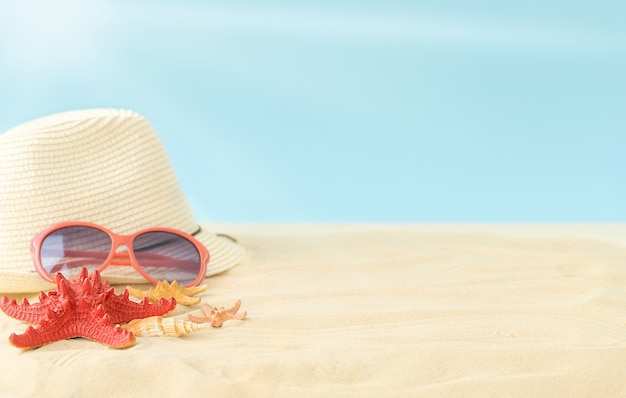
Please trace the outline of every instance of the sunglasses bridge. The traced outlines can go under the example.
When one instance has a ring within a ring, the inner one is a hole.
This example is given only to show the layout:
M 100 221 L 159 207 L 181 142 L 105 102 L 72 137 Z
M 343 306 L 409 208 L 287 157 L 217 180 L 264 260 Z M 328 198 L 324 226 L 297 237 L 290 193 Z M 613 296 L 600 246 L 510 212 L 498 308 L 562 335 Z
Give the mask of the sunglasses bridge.
M 109 263 L 109 265 L 116 266 L 130 266 L 131 262 L 130 253 L 128 252 L 128 248 L 124 245 L 119 245 Z M 119 251 L 120 247 L 125 249 L 123 251 Z
M 128 246 L 124 243 L 120 243 L 115 247 L 110 249 L 115 251 L 109 262 L 108 265 L 115 266 L 132 266 L 132 260 L 130 255 Z M 148 263 L 161 262 L 165 260 L 177 261 L 177 259 L 162 255 L 154 253 L 146 252 L 134 252 L 133 250 L 133 254 L 139 262 L 146 262 Z

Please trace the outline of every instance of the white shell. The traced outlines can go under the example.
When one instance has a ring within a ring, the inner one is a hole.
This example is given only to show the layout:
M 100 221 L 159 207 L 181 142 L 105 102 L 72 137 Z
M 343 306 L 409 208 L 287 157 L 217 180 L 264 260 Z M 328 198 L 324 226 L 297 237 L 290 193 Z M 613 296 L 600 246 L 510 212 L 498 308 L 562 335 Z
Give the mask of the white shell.
M 170 337 L 175 337 L 180 336 L 208 328 L 211 324 L 200 324 L 186 320 L 182 320 L 169 317 L 165 318 L 161 316 L 154 316 L 136 320 L 134 320 L 120 327 L 131 332 L 136 336 L 151 337 L 161 336 Z

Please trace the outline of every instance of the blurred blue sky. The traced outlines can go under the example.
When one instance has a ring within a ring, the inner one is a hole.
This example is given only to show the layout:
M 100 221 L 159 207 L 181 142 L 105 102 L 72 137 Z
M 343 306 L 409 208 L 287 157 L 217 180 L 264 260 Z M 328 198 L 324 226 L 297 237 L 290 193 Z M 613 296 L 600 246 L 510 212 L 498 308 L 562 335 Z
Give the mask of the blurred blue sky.
M 148 118 L 158 130 L 196 215 L 202 221 L 273 222 L 626 222 L 626 2 L 618 1 L 435 1 L 289 1 L 208 1 L 0 1 L 0 132 L 24 121 L 56 112 L 93 107 L 118 107 L 134 109 Z

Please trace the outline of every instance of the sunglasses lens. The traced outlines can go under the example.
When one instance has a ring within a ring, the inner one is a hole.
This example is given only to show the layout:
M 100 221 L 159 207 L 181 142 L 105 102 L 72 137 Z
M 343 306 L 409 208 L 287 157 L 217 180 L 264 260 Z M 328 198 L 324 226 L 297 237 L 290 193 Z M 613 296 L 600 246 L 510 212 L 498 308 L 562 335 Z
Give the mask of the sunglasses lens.
M 201 262 L 200 255 L 194 244 L 182 236 L 167 232 L 146 232 L 136 237 L 133 241 L 133 250 L 138 263 L 145 272 L 158 281 L 165 280 L 172 281 L 176 280 L 179 284 L 187 285 L 195 281 L 199 273 L 201 266 Z
M 87 267 L 90 273 L 102 265 L 110 253 L 112 243 L 110 237 L 105 232 L 91 227 L 83 226 L 73 226 L 58 229 L 48 235 L 42 242 L 40 256 L 43 267 L 47 273 L 53 276 L 60 272 L 67 278 L 72 278 L 78 276 L 79 272 L 82 267 Z

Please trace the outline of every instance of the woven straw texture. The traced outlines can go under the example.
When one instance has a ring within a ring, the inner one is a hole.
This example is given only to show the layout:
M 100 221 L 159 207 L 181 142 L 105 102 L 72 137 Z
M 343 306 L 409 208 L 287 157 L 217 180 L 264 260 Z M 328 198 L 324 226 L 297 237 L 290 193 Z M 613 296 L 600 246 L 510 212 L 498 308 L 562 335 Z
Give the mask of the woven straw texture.
M 46 227 L 62 221 L 88 221 L 102 225 L 119 234 L 128 234 L 144 228 L 159 226 L 174 228 L 190 233 L 197 231 L 198 225 L 184 196 L 164 147 L 150 123 L 136 112 L 112 109 L 95 109 L 62 113 L 27 122 L 0 135 L 0 251 L 0 292 L 34 291 L 52 287 L 40 279 L 35 272 L 29 247 L 32 237 Z M 207 246 L 211 254 L 207 276 L 221 272 L 237 264 L 245 256 L 245 249 L 231 241 L 208 232 L 206 225 L 195 238 Z M 140 275 L 117 278 L 112 274 L 110 278 L 113 283 L 134 283 L 141 280 Z

